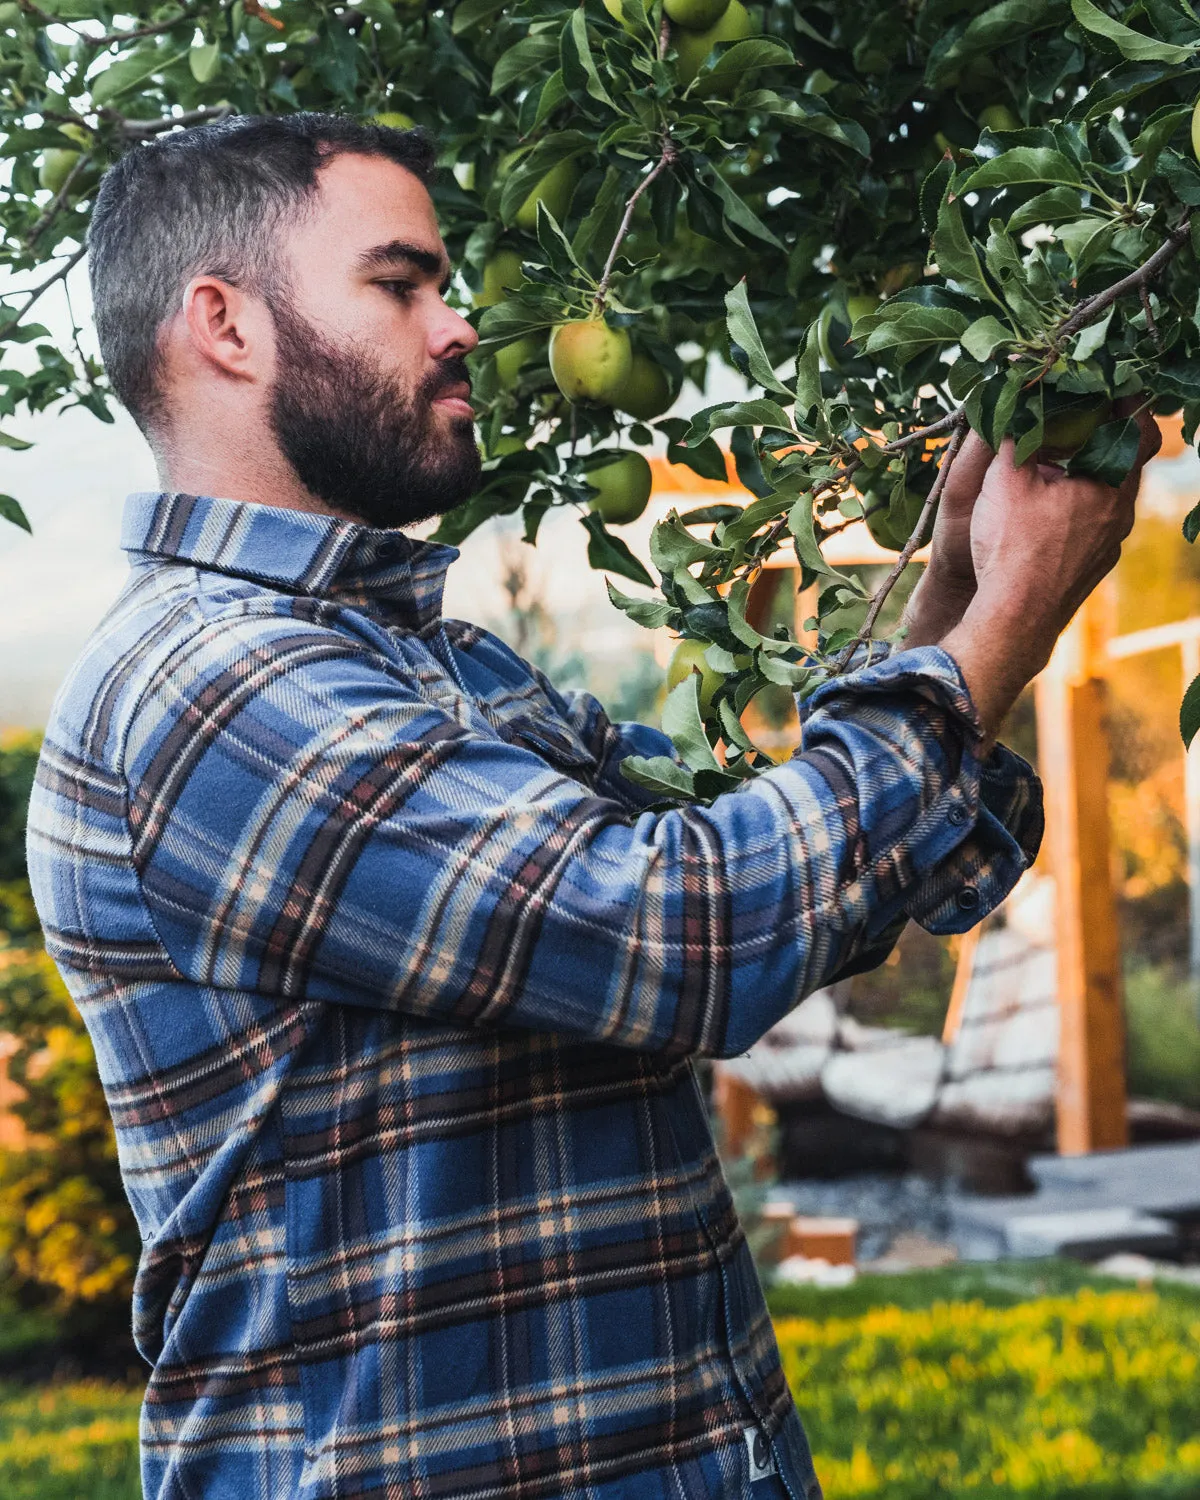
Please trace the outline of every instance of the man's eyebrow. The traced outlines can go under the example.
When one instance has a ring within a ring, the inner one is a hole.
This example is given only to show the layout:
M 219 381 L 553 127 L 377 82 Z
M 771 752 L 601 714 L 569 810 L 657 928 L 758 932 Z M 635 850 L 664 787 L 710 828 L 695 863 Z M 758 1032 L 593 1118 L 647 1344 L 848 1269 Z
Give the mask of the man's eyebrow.
M 400 262 L 411 263 L 428 276 L 432 276 L 445 269 L 438 291 L 444 295 L 451 285 L 452 271 L 440 255 L 420 245 L 397 239 L 365 250 L 358 258 L 358 269 L 366 271 L 388 267 Z

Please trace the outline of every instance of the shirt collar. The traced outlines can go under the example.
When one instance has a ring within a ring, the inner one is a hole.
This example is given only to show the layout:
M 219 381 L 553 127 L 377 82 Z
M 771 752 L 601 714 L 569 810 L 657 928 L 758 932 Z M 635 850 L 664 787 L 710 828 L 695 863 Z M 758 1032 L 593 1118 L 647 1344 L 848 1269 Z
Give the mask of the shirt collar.
M 292 508 L 187 494 L 143 492 L 126 497 L 120 544 L 125 551 L 188 562 L 197 566 L 269 583 L 296 592 L 361 604 L 376 602 L 418 632 L 440 620 L 445 576 L 449 564 L 461 554 L 454 546 L 417 539 L 395 529 L 373 528 L 353 521 Z

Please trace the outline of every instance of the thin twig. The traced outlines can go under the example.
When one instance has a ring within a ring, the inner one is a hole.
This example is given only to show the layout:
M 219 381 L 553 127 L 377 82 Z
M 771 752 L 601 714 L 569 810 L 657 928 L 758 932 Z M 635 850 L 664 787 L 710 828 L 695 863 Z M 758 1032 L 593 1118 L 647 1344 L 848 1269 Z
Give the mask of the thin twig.
M 178 127 L 188 127 L 192 125 L 225 118 L 234 113 L 234 107 L 229 104 L 199 108 L 173 116 L 151 121 L 128 119 L 106 108 L 100 111 L 101 116 L 117 122 L 122 134 L 132 140 L 146 139 Z
M 678 155 L 674 142 L 669 135 L 663 135 L 662 152 L 658 161 L 648 174 L 641 180 L 626 204 L 625 212 L 607 259 L 594 299 L 594 305 L 598 315 L 602 312 L 607 291 L 612 277 L 614 265 L 621 245 L 628 232 L 636 205 L 641 196 L 659 175 L 673 164 Z
M 915 526 L 888 575 L 873 596 L 861 629 L 838 658 L 833 669 L 834 675 L 845 671 L 859 646 L 869 639 L 887 597 L 919 547 L 922 534 L 945 487 L 951 468 L 968 430 L 968 424 L 963 419 L 955 429 L 945 450 L 935 480 Z
M 670 20 L 664 8 L 658 40 L 658 56 L 660 61 L 665 58 L 670 39 Z
M 63 280 L 86 253 L 86 246 L 80 246 L 68 259 L 65 264 L 39 285 L 31 290 L 26 300 L 19 309 L 15 321 L 7 326 L 13 326 L 21 321 L 43 294 L 59 281 Z

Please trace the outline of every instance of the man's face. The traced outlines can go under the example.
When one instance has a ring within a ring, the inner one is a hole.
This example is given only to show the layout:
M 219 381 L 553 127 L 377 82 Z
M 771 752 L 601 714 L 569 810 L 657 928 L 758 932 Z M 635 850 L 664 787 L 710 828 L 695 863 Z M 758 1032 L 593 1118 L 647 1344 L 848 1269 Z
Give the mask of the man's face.
M 300 222 L 283 233 L 282 291 L 269 299 L 276 332 L 276 372 L 270 398 L 270 417 L 280 448 L 307 489 L 335 510 L 376 527 L 403 527 L 450 510 L 475 492 L 482 463 L 475 440 L 465 356 L 479 343 L 473 328 L 442 301 L 451 272 L 428 192 L 409 171 L 385 159 L 342 154 L 322 168 L 313 207 Z

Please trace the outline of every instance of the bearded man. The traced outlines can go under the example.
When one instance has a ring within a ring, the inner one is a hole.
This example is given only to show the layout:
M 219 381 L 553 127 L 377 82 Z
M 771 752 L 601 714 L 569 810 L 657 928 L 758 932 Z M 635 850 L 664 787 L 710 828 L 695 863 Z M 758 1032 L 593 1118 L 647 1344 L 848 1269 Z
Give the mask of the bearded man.
M 144 1491 L 150 1499 L 696 1500 L 820 1495 L 747 1246 L 716 1157 L 692 1059 L 740 1054 L 812 989 L 883 960 L 909 918 L 940 934 L 965 930 L 995 906 L 1034 857 L 1041 833 L 1040 789 L 1027 765 L 993 742 L 999 722 L 1082 598 L 1113 564 L 1131 521 L 1136 472 L 1119 492 L 969 445 L 954 470 L 904 647 L 829 683 L 804 705 L 804 750 L 712 804 L 662 811 L 618 770 L 624 756 L 674 753 L 659 731 L 610 719 L 591 695 L 562 692 L 489 632 L 441 615 L 444 574 L 459 552 L 405 532 L 470 497 L 480 474 L 465 361 L 478 336 L 443 299 L 452 274 L 433 210 L 431 138 L 323 116 L 228 120 L 134 148 L 102 184 L 89 241 L 97 326 L 110 379 L 155 450 L 162 491 L 130 496 L 122 525 L 130 576 L 55 698 L 30 813 L 29 864 L 49 947 L 88 1025 L 117 1133 L 123 1178 L 143 1236 L 133 1331 L 151 1367 L 141 1426 Z

